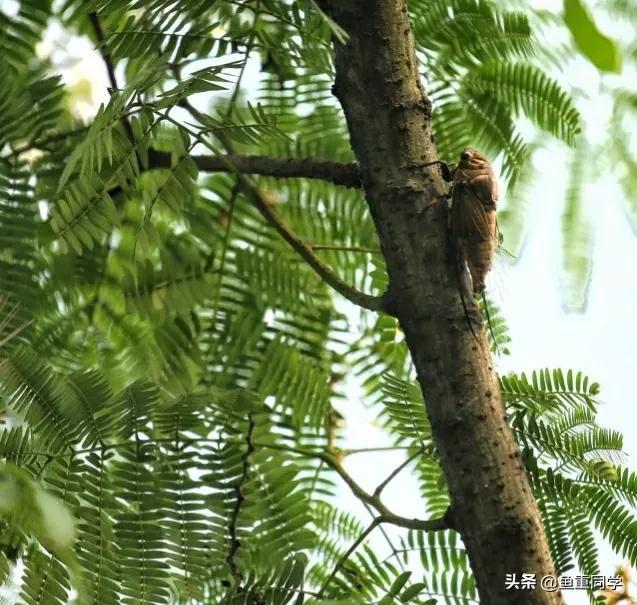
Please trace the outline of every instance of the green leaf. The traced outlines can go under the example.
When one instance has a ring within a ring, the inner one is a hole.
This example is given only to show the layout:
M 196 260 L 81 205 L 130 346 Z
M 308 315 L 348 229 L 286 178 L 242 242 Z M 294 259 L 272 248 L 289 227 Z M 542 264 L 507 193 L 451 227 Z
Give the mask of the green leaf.
M 390 589 L 389 594 L 393 596 L 397 596 L 410 578 L 412 572 L 406 571 L 398 576 L 395 580 Z
M 562 240 L 562 259 L 563 279 L 565 294 L 565 304 L 568 309 L 580 311 L 584 309 L 587 299 L 587 295 L 592 275 L 593 227 L 586 211 L 585 187 L 592 171 L 590 149 L 582 144 L 576 151 L 569 164 L 569 181 L 564 200 L 564 206 L 561 218 Z
M 412 585 L 405 589 L 400 598 L 402 603 L 407 603 L 414 599 L 418 595 L 426 588 L 426 584 L 421 582 Z
M 464 84 L 472 98 L 483 99 L 482 95 L 496 99 L 506 107 L 518 115 L 522 114 L 532 120 L 541 128 L 572 146 L 580 129 L 580 117 L 568 93 L 554 80 L 550 78 L 541 70 L 523 63 L 506 63 L 493 61 L 485 64 L 465 79 Z
M 614 41 L 603 34 L 598 28 L 586 7 L 578 0 L 564 0 L 564 20 L 573 37 L 575 43 L 580 52 L 590 60 L 600 71 L 617 73 L 621 72 L 621 58 L 620 49 Z

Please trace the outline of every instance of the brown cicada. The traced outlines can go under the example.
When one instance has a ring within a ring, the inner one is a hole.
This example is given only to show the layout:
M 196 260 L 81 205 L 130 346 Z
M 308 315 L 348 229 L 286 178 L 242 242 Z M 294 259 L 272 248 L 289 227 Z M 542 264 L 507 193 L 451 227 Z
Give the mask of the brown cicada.
M 460 161 L 453 170 L 451 196 L 450 228 L 452 237 L 458 242 L 471 276 L 474 293 L 482 292 L 485 287 L 485 279 L 493 266 L 499 237 L 496 216 L 496 206 L 498 199 L 498 182 L 492 167 L 486 158 L 475 149 L 465 149 L 460 156 Z
M 478 293 L 484 290 L 486 277 L 493 266 L 496 252 L 499 242 L 499 235 L 496 217 L 496 212 L 498 197 L 498 182 L 491 164 L 481 153 L 474 149 L 464 149 L 460 155 L 459 163 L 452 167 L 440 161 L 433 162 L 441 165 L 443 178 L 453 184 L 450 191 L 451 205 L 449 225 L 452 238 L 467 265 L 471 277 L 473 293 Z
M 449 217 L 449 226 L 452 243 L 457 254 L 459 290 L 469 325 L 473 333 L 472 319 L 479 321 L 479 314 L 476 307 L 468 304 L 472 291 L 474 295 L 481 293 L 488 322 L 494 342 L 495 337 L 489 316 L 489 309 L 484 293 L 486 277 L 493 267 L 500 237 L 496 217 L 496 212 L 498 197 L 498 182 L 491 164 L 481 153 L 474 149 L 469 148 L 462 151 L 457 165 L 451 166 L 439 161 L 431 163 L 441 165 L 443 179 L 452 183 L 449 194 L 445 196 L 451 198 L 451 207 Z M 467 284 L 469 276 L 472 284 Z

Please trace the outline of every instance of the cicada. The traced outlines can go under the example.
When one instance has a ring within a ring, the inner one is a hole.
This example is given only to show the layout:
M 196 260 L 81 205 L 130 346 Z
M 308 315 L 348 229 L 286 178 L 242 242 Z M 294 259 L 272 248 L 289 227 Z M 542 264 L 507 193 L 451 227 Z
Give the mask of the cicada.
M 477 150 L 468 148 L 461 152 L 458 164 L 451 166 L 439 161 L 433 162 L 441 165 L 443 178 L 452 183 L 450 194 L 451 204 L 449 226 L 451 236 L 468 268 L 472 283 L 473 293 L 481 293 L 485 288 L 485 280 L 493 266 L 499 242 L 499 234 L 496 213 L 499 190 L 496 175 L 489 161 Z
M 459 246 L 470 273 L 474 293 L 482 292 L 485 288 L 486 277 L 493 267 L 496 251 L 499 241 L 496 213 L 498 197 L 498 182 L 492 167 L 488 160 L 479 152 L 473 149 L 465 149 L 460 156 L 460 161 L 453 170 L 451 196 L 450 228 L 451 234 Z
M 490 162 L 477 150 L 468 148 L 463 150 L 456 165 L 450 166 L 440 161 L 429 164 L 440 164 L 443 178 L 451 184 L 450 192 L 442 198 L 451 198 L 451 206 L 449 216 L 449 229 L 452 243 L 457 255 L 459 291 L 469 326 L 475 335 L 473 323 L 480 323 L 478 307 L 470 303 L 471 291 L 474 295 L 482 294 L 483 309 L 486 314 L 493 343 L 497 352 L 496 336 L 489 314 L 489 305 L 484 294 L 486 278 L 494 264 L 497 251 L 501 242 L 496 216 L 499 193 L 498 181 Z

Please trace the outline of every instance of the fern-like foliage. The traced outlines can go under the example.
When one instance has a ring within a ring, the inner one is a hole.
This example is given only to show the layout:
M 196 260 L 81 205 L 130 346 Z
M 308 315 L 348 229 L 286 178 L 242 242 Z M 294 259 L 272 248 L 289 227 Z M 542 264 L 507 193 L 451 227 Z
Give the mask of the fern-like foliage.
M 464 83 L 477 94 L 489 92 L 497 97 L 517 113 L 525 115 L 535 121 L 539 127 L 564 140 L 572 145 L 580 130 L 579 117 L 568 94 L 540 70 L 530 65 L 518 64 L 487 63 L 469 77 Z
M 591 152 L 583 144 L 571 161 L 569 168 L 569 182 L 565 198 L 565 204 L 562 216 L 562 230 L 564 242 L 562 249 L 562 261 L 566 280 L 565 289 L 566 303 L 569 308 L 580 309 L 586 305 L 587 291 L 590 284 L 592 271 L 591 252 L 593 243 L 592 222 L 587 216 L 586 212 L 583 188 L 584 174 L 592 169 L 592 163 L 589 158 Z
M 165 603 L 171 590 L 193 598 L 228 592 L 219 582 L 229 577 L 243 587 L 273 579 L 277 561 L 292 561 L 295 554 L 311 550 L 316 534 L 306 527 L 310 521 L 307 498 L 294 460 L 274 447 L 287 442 L 290 435 L 274 430 L 275 413 L 247 391 L 218 391 L 163 399 L 155 385 L 137 382 L 114 394 L 102 374 L 96 372 L 62 377 L 20 349 L 2 364 L 4 394 L 17 393 L 6 401 L 15 413 L 23 413 L 27 424 L 5 431 L 0 442 L 2 455 L 38 476 L 43 486 L 66 503 L 78 519 L 80 561 L 91 603 L 117 603 L 120 598 Z M 26 567 L 24 594 L 28 602 L 58 602 L 69 587 L 63 566 L 44 551 L 23 540 L 21 548 Z
M 0 50 L 8 65 L 14 70 L 20 71 L 24 65 L 34 58 L 36 54 L 36 47 L 49 20 L 52 16 L 52 3 L 48 0 L 41 1 L 37 0 L 27 0 L 17 5 L 15 13 L 0 11 Z
M 477 147 L 494 156 L 502 155 L 504 177 L 511 187 L 517 180 L 532 150 L 516 128 L 515 118 L 521 114 L 532 120 L 542 129 L 572 145 L 581 128 L 579 115 L 570 96 L 555 80 L 534 64 L 538 48 L 526 13 L 501 10 L 489 0 L 458 0 L 451 3 L 434 0 L 421 0 L 410 4 L 414 22 L 414 34 L 428 78 L 435 109 L 433 123 L 439 152 L 443 158 L 455 159 L 464 147 Z
M 575 567 L 586 573 L 599 573 L 598 546 L 591 526 L 595 527 L 621 555 L 635 561 L 637 535 L 633 531 L 635 519 L 630 507 L 634 506 L 637 475 L 623 467 L 623 439 L 618 432 L 599 427 L 595 420 L 599 386 L 580 373 L 543 370 L 530 377 L 510 375 L 502 378 L 503 391 L 508 400 L 512 426 L 522 449 L 523 455 L 540 508 L 556 565 L 561 573 Z

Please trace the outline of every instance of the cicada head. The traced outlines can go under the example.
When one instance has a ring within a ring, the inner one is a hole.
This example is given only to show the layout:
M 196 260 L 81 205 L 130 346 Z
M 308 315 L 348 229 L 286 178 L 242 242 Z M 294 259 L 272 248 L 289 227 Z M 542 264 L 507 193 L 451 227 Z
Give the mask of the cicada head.
M 459 166 L 463 168 L 476 169 L 490 166 L 489 162 L 478 150 L 471 148 L 466 148 L 461 152 L 460 157 Z

